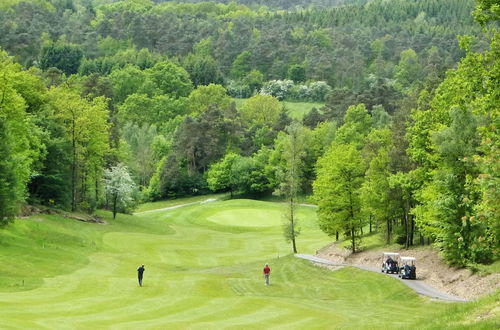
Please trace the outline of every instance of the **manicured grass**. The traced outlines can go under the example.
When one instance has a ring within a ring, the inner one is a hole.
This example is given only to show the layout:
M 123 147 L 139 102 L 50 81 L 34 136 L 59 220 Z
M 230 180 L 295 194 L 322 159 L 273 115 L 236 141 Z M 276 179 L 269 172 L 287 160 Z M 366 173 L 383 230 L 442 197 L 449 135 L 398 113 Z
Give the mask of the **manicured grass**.
M 473 318 L 491 310 L 497 300 L 492 297 L 478 303 L 464 304 L 437 303 L 418 296 L 403 284 L 384 275 L 348 268 L 332 272 L 291 256 L 291 246 L 282 238 L 281 227 L 284 204 L 247 200 L 228 200 L 188 206 L 180 208 L 131 216 L 118 215 L 117 220 L 111 220 L 108 212 L 101 212 L 110 224 L 102 225 L 85 223 L 53 216 L 39 216 L 17 221 L 0 231 L 0 258 L 2 265 L 0 288 L 0 328 L 7 329 L 59 328 L 96 329 L 108 328 L 203 329 L 235 328 L 254 329 L 273 327 L 287 329 L 328 329 L 336 327 L 359 329 L 416 328 L 444 328 L 450 324 L 459 327 L 489 327 L 499 320 L 491 316 L 478 323 Z M 329 239 L 317 227 L 314 208 L 301 207 L 298 214 L 301 230 L 297 243 L 300 253 L 311 253 L 328 243 Z M 272 269 L 271 287 L 264 286 L 261 269 L 267 261 Z M 136 266 L 146 264 L 144 287 L 137 287 Z M 164 202 L 148 206 L 165 208 Z
M 137 213 L 154 210 L 158 210 L 164 208 L 190 203 L 202 202 L 208 200 L 216 199 L 217 200 L 224 200 L 229 198 L 229 193 L 225 194 L 215 194 L 207 195 L 193 196 L 182 198 L 166 200 L 162 201 L 145 203 L 138 206 L 134 213 Z
M 293 118 L 300 119 L 314 107 L 318 110 L 324 106 L 324 103 L 310 102 L 293 102 L 285 101 L 281 103 L 283 103 L 285 108 L 288 112 L 289 115 Z
M 297 119 L 302 119 L 304 115 L 308 112 L 314 107 L 318 110 L 324 106 L 324 103 L 312 102 L 299 102 L 285 101 L 281 101 L 281 103 L 285 108 L 290 116 L 291 117 Z M 246 100 L 246 99 L 233 98 L 233 100 L 236 104 L 237 109 L 239 110 Z

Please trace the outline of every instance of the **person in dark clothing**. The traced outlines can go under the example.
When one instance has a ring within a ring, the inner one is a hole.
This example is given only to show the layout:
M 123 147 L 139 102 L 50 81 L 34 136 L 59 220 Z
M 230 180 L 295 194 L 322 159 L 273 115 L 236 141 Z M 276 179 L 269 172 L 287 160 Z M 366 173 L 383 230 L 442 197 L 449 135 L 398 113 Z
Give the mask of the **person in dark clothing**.
M 138 267 L 137 271 L 138 273 L 138 278 L 139 284 L 142 288 L 142 284 L 143 274 L 145 270 L 145 269 L 144 265 L 140 265 L 142 266 Z

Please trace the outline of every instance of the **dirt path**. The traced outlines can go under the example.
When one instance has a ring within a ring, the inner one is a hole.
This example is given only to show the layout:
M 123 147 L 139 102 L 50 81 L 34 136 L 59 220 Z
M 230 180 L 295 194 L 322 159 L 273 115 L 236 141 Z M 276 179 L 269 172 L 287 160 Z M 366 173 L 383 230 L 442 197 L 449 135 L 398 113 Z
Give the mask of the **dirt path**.
M 359 265 L 346 264 L 332 261 L 317 257 L 312 255 L 302 254 L 295 254 L 295 258 L 296 257 L 308 260 L 317 263 L 332 266 L 342 267 L 345 266 L 349 266 L 365 270 L 379 273 L 384 274 L 393 278 L 399 280 L 419 294 L 425 296 L 435 299 L 453 302 L 465 302 L 469 301 L 469 300 L 452 296 L 438 291 L 434 289 L 426 284 L 421 280 L 404 280 L 400 278 L 394 274 L 389 274 L 381 273 L 379 269 L 374 267 Z
M 187 206 L 199 204 L 203 204 L 211 202 L 217 201 L 217 199 L 211 198 L 212 199 L 207 199 L 203 201 L 192 202 L 190 203 L 180 204 L 164 208 L 151 210 L 133 213 L 134 215 L 138 215 L 150 213 L 157 212 L 165 211 L 179 208 Z

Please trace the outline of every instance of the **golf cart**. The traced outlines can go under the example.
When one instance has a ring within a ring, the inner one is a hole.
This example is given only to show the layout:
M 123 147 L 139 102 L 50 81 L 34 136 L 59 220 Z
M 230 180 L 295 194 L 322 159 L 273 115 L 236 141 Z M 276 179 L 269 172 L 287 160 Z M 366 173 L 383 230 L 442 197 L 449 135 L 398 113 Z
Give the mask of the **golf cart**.
M 399 267 L 398 263 L 399 257 L 399 253 L 385 252 L 384 251 L 382 258 L 382 266 L 381 270 L 382 272 L 394 274 L 395 273 L 399 273 Z
M 403 279 L 416 279 L 416 268 L 415 264 L 416 258 L 412 257 L 401 257 L 401 263 L 402 265 L 400 269 L 399 277 Z

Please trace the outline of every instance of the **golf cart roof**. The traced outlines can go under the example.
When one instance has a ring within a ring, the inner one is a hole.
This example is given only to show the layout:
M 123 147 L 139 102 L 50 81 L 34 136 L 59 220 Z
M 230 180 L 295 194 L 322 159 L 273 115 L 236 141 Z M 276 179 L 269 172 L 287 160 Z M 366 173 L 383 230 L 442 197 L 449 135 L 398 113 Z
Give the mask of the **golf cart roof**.
M 399 253 L 388 252 L 384 252 L 383 255 L 386 256 L 399 256 Z
M 415 261 L 416 259 L 417 258 L 411 257 L 401 257 L 401 261 Z

